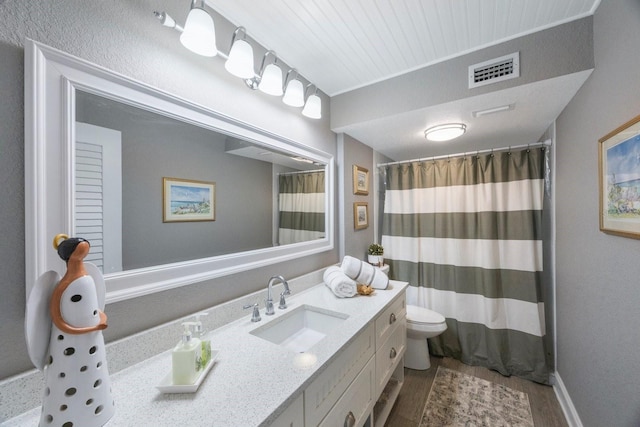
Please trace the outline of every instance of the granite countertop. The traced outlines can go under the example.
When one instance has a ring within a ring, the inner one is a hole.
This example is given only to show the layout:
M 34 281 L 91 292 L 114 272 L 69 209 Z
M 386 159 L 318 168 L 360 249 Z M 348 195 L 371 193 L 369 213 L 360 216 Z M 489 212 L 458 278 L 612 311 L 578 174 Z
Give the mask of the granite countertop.
M 387 290 L 377 290 L 370 296 L 357 296 L 353 298 L 337 298 L 323 283 L 306 290 L 287 298 L 288 309 L 279 310 L 275 300 L 276 314 L 268 317 L 261 308 L 262 322 L 250 322 L 251 310 L 246 310 L 246 316 L 206 334 L 213 351 L 218 351 L 217 359 L 196 393 L 165 394 L 155 388 L 171 370 L 171 350 L 164 352 L 112 375 L 111 379 L 116 411 L 108 426 L 175 426 L 179 425 L 245 427 L 267 425 L 288 407 L 322 371 L 329 362 L 408 285 L 404 282 L 391 281 Z M 300 354 L 254 336 L 249 332 L 305 304 L 343 313 L 350 315 L 334 333 L 326 337 L 305 354 L 315 354 L 315 363 L 301 363 Z M 38 425 L 40 407 L 5 422 L 6 426 Z M 176 335 L 176 343 L 181 339 Z

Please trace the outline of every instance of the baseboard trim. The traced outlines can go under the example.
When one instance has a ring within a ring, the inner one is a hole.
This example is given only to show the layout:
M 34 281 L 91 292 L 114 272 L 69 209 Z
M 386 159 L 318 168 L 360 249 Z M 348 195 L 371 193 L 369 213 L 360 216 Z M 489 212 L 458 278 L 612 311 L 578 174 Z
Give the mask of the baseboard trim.
M 552 381 L 554 391 L 556 395 L 567 422 L 570 427 L 584 427 L 575 408 L 567 390 L 558 372 L 556 372 L 552 374 L 554 381 Z

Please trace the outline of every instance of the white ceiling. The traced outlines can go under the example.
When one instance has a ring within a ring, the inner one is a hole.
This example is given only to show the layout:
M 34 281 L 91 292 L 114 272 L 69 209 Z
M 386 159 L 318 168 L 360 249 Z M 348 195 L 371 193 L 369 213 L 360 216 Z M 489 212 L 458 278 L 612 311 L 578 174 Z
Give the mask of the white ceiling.
M 276 51 L 279 57 L 330 97 L 511 39 L 593 14 L 601 0 L 268 0 L 206 0 L 207 4 L 236 25 L 245 27 L 249 36 L 265 47 Z M 517 101 L 517 109 L 494 117 L 509 115 L 507 134 L 521 133 L 521 139 L 538 138 L 557 116 L 587 77 L 573 82 L 564 82 L 556 87 L 544 88 L 558 94 L 529 104 L 526 96 L 541 90 L 536 87 L 514 89 L 513 93 L 501 93 L 498 105 L 503 105 L 505 99 Z M 419 117 L 425 117 L 422 111 L 386 119 L 349 132 L 351 136 L 395 159 L 419 157 L 424 150 L 424 124 Z M 481 96 L 431 108 L 433 113 L 445 116 L 468 115 L 486 103 Z M 529 125 L 526 131 L 520 132 L 525 114 L 538 116 L 538 126 Z M 465 135 L 470 149 L 475 137 L 469 137 L 470 128 Z M 478 134 L 486 133 L 488 127 L 479 126 Z M 390 140 L 399 142 L 393 148 L 387 147 Z M 415 129 L 422 129 L 416 136 Z

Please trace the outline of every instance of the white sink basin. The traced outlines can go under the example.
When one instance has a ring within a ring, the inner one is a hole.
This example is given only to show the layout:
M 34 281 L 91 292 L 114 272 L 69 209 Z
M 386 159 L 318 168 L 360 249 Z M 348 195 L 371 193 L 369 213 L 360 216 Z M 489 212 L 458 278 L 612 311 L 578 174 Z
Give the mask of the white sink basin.
M 251 334 L 296 352 L 306 352 L 338 327 L 349 315 L 308 305 L 303 305 L 292 310 L 288 313 L 264 325 L 257 328 L 250 332 Z

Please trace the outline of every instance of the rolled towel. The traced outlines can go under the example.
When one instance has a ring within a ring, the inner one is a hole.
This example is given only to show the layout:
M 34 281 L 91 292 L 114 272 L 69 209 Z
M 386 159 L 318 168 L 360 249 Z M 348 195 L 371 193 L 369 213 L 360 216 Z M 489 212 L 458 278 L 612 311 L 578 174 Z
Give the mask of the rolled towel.
M 324 271 L 323 278 L 324 282 L 332 291 L 336 296 L 341 298 L 352 297 L 357 294 L 357 286 L 356 282 L 347 276 L 339 266 L 330 266 Z
M 376 289 L 385 289 L 388 287 L 389 281 L 388 277 L 380 269 L 376 268 L 370 264 L 362 261 L 350 256 L 345 256 L 341 265 L 342 271 L 349 277 L 359 283 L 369 285 Z
M 374 288 L 377 289 L 387 289 L 389 285 L 389 279 L 387 275 L 381 270 L 378 268 L 374 268 L 374 276 L 370 285 Z

